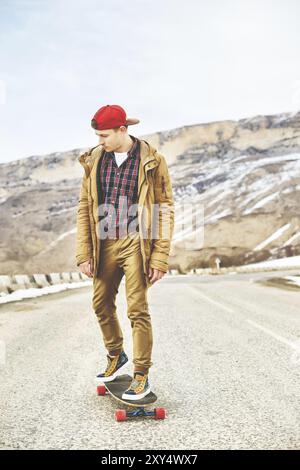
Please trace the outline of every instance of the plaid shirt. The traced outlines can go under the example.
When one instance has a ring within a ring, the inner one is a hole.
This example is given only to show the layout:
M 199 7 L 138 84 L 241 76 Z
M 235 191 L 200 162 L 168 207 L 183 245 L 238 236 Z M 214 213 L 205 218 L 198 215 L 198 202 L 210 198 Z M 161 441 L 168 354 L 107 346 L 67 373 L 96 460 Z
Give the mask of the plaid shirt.
M 98 184 L 100 184 L 101 204 L 110 204 L 111 206 L 105 207 L 104 215 L 100 215 L 99 220 L 108 218 L 108 223 L 105 224 L 104 231 L 108 232 L 109 228 L 108 224 L 112 224 L 110 238 L 119 238 L 125 235 L 128 231 L 135 232 L 140 230 L 138 226 L 130 230 L 128 228 L 130 223 L 137 218 L 137 211 L 133 211 L 129 217 L 128 214 L 130 206 L 138 203 L 138 177 L 140 157 L 140 145 L 139 141 L 136 137 L 129 135 L 134 142 L 132 148 L 127 152 L 128 156 L 118 168 L 115 158 L 114 152 L 105 152 L 98 169 Z M 115 212 L 111 212 L 113 207 Z M 120 229 L 122 230 L 120 235 Z

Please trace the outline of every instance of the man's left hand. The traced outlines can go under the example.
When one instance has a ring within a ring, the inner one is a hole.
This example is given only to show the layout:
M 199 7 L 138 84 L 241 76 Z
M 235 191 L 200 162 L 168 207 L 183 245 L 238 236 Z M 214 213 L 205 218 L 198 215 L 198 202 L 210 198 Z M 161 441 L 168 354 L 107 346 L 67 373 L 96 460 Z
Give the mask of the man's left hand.
M 153 284 L 157 281 L 161 279 L 166 273 L 157 269 L 153 268 L 149 268 L 148 274 L 150 282 Z

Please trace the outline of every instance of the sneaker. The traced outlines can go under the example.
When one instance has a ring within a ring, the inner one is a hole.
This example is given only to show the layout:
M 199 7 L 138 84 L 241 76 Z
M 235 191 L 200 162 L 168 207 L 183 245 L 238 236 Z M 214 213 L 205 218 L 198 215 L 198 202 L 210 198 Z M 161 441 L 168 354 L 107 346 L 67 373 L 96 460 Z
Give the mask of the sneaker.
M 112 357 L 111 358 L 108 354 L 107 356 L 108 362 L 105 372 L 98 375 L 97 374 L 96 380 L 97 384 L 113 381 L 119 374 L 120 369 L 123 368 L 128 361 L 128 357 L 124 351 L 122 351 L 119 355 Z
M 136 372 L 135 374 L 134 372 L 134 377 L 129 387 L 122 395 L 122 399 L 131 400 L 138 400 L 145 397 L 146 395 L 150 393 L 151 389 L 150 388 L 150 384 L 148 378 L 148 374 L 144 374 L 141 372 Z

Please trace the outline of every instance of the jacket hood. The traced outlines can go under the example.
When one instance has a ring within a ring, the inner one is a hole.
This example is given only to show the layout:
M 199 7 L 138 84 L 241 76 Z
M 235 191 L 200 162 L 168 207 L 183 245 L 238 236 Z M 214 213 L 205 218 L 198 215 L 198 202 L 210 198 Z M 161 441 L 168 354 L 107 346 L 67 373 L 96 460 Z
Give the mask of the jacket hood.
M 94 164 L 96 160 L 100 159 L 105 151 L 99 144 L 96 146 L 91 148 L 87 151 L 79 156 L 78 160 L 85 170 L 86 176 L 88 177 Z M 156 148 L 151 145 L 150 143 L 143 139 L 139 139 L 136 137 L 140 143 L 140 155 L 143 165 L 149 161 L 154 159 L 159 161 L 158 153 Z

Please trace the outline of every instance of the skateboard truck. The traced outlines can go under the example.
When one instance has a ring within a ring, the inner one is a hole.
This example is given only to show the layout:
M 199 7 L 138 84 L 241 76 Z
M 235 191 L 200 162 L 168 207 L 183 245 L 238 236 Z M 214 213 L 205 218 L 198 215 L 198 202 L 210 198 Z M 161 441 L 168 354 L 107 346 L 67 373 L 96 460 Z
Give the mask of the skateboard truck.
M 134 418 L 141 416 L 146 417 L 154 417 L 154 419 L 165 419 L 166 415 L 165 409 L 163 408 L 156 408 L 152 411 L 148 411 L 143 407 L 138 407 L 136 410 L 132 411 L 128 411 L 121 409 L 116 410 L 115 415 L 116 420 L 119 421 L 125 421 L 127 417 Z

